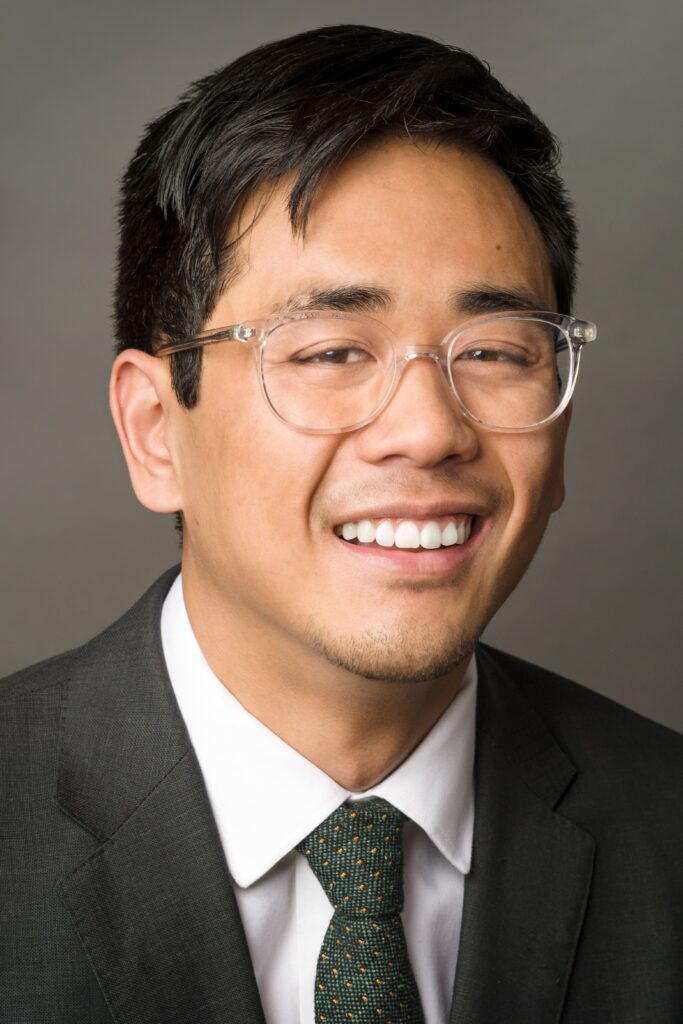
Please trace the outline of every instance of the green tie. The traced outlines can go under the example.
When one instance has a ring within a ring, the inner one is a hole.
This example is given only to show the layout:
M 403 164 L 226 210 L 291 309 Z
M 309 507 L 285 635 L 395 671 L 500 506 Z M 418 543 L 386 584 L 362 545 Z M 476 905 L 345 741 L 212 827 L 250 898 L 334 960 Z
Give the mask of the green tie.
M 402 832 L 405 816 L 384 799 L 372 798 L 342 805 L 296 847 L 304 855 L 334 908 L 334 914 L 325 935 L 318 962 L 315 986 L 315 1020 L 329 1024 L 425 1024 L 419 995 L 407 953 L 404 931 L 399 914 L 403 905 L 402 850 Z

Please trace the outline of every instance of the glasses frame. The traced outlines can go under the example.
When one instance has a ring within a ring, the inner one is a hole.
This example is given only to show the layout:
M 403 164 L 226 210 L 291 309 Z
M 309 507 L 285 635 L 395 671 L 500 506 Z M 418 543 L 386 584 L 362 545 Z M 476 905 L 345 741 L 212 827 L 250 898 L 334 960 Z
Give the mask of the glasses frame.
M 488 430 L 507 433 L 524 433 L 543 428 L 559 417 L 571 401 L 578 376 L 581 353 L 584 346 L 597 338 L 597 329 L 594 323 L 568 315 L 545 311 L 527 310 L 501 311 L 491 315 L 472 318 L 448 332 L 437 345 L 418 345 L 402 342 L 390 328 L 370 316 L 320 309 L 247 320 L 226 327 L 208 330 L 185 340 L 162 342 L 153 353 L 161 357 L 229 341 L 235 341 L 248 346 L 252 349 L 261 390 L 264 400 L 275 416 L 289 427 L 310 434 L 337 434 L 351 432 L 367 425 L 381 414 L 393 398 L 402 374 L 409 363 L 418 358 L 430 358 L 438 363 L 465 418 Z M 336 319 L 370 324 L 388 334 L 392 344 L 393 363 L 387 374 L 388 383 L 380 404 L 364 419 L 343 428 L 313 428 L 294 424 L 281 415 L 271 402 L 265 383 L 263 357 L 269 337 L 280 327 L 287 323 L 311 319 Z M 569 351 L 570 361 L 568 383 L 561 402 L 551 415 L 531 425 L 507 427 L 487 423 L 469 410 L 458 392 L 453 373 L 452 353 L 461 334 L 477 324 L 485 325 L 500 320 L 540 320 L 559 329 Z

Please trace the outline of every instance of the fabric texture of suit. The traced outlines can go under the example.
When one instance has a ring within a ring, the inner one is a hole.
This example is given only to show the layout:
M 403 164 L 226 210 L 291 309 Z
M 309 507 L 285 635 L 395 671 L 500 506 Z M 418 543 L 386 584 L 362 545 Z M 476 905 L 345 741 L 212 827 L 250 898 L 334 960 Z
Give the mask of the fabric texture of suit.
M 264 1024 L 263 1014 L 231 882 L 199 768 L 166 673 L 159 628 L 161 606 L 178 568 L 168 571 L 124 617 L 85 646 L 18 673 L 0 685 L 0 1022 L 11 1024 Z M 466 884 L 463 923 L 450 1023 L 455 1024 L 677 1024 L 683 1021 L 683 738 L 569 681 L 480 644 L 475 777 L 476 808 L 473 862 Z

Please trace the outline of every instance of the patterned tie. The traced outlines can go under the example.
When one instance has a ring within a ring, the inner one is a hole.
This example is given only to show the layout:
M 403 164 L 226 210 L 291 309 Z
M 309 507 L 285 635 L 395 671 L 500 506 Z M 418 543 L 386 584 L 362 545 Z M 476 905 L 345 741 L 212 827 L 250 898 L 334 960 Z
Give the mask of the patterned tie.
M 317 966 L 315 996 L 315 1020 L 329 1024 L 425 1024 L 419 995 L 407 953 L 404 931 L 399 915 L 403 905 L 402 850 L 402 832 L 405 816 L 384 799 L 372 798 L 342 805 L 296 847 L 304 855 L 334 908 L 334 914 L 324 938 Z

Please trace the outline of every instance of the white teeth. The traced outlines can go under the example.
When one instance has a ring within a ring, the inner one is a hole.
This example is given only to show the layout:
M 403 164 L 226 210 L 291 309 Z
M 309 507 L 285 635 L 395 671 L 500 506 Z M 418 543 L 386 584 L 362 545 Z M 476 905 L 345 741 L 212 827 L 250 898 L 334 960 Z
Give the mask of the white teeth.
M 464 515 L 457 525 L 455 519 L 450 519 L 442 529 L 436 521 L 429 521 L 421 528 L 412 520 L 403 520 L 396 526 L 389 520 L 383 520 L 377 525 L 367 518 L 357 522 L 348 522 L 335 528 L 335 532 L 347 541 L 357 540 L 361 544 L 377 543 L 381 547 L 388 548 L 395 547 L 401 549 L 437 549 L 442 546 L 451 546 L 464 544 L 470 537 L 472 525 L 472 515 Z
M 376 543 L 383 547 L 393 547 L 395 538 L 394 533 L 394 529 L 391 523 L 385 520 L 377 527 L 375 538 Z
M 454 521 L 450 521 L 442 532 L 441 537 L 441 542 L 443 546 L 452 546 L 458 543 L 458 535 L 456 526 Z
M 420 547 L 421 537 L 418 527 L 412 521 L 402 521 L 396 530 L 394 543 L 397 548 L 406 549 L 415 549 Z
M 469 518 L 461 521 L 457 528 L 457 543 L 462 544 L 466 542 L 470 536 L 471 526 L 471 521 Z
M 427 549 L 438 549 L 441 545 L 441 531 L 437 522 L 431 521 L 422 528 L 420 535 L 420 547 Z
M 372 543 L 375 539 L 375 528 L 370 520 L 364 519 L 357 524 L 357 538 L 360 543 Z

